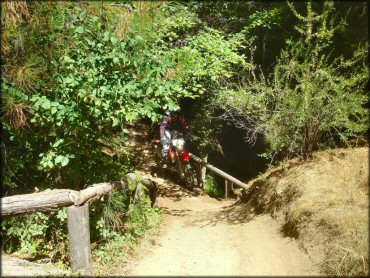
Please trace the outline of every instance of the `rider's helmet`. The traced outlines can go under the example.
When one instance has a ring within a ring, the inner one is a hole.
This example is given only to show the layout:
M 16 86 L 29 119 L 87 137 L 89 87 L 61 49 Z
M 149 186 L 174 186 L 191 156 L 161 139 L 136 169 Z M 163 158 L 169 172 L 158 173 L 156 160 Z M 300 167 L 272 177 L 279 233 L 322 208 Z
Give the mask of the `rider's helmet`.
M 172 111 L 168 110 L 165 111 L 165 114 L 168 118 L 168 123 L 171 124 L 175 121 L 176 121 L 177 117 L 177 115 L 180 111 L 180 108 L 177 104 Z

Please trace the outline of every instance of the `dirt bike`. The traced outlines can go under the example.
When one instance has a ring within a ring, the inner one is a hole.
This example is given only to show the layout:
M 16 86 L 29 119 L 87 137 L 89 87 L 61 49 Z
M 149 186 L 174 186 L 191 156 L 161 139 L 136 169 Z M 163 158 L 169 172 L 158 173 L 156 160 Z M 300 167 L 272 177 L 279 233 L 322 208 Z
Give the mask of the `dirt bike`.
M 169 169 L 175 171 L 180 174 L 181 177 L 189 189 L 192 189 L 197 186 L 197 177 L 193 163 L 190 158 L 190 154 L 185 145 L 185 140 L 178 132 L 174 131 L 171 133 L 172 137 L 169 141 L 169 148 L 168 152 L 169 162 Z M 163 158 L 162 155 L 162 150 L 163 146 L 160 140 L 157 139 L 153 141 L 155 149 L 158 164 L 161 163 Z

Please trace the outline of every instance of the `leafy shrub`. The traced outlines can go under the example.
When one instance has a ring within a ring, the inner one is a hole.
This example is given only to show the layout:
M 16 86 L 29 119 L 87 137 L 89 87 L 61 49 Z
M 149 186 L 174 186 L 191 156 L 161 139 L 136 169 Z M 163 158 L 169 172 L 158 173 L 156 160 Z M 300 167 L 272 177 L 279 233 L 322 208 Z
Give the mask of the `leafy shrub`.
M 152 233 L 156 229 L 163 218 L 163 212 L 158 208 L 151 208 L 149 198 L 147 194 L 140 194 L 141 198 L 132 203 L 131 192 L 127 190 L 125 195 L 116 193 L 115 196 L 111 196 L 110 200 L 104 206 L 104 211 L 100 218 L 96 217 L 97 221 L 91 225 L 95 225 L 95 231 L 99 232 L 100 236 L 95 239 L 93 255 L 96 261 L 103 265 L 108 265 L 115 258 L 124 256 L 128 251 L 138 245 L 141 239 Z M 115 213 L 115 217 L 110 217 Z M 125 208 L 125 211 L 120 210 Z
M 52 262 L 56 262 L 61 261 L 68 265 L 69 261 L 67 221 L 67 216 L 66 207 L 57 211 L 49 213 L 34 213 L 29 215 L 12 217 L 12 218 L 2 220 L 1 229 L 1 235 L 4 240 L 2 246 L 3 250 L 8 253 L 11 253 L 16 251 L 21 254 L 28 255 L 36 259 L 50 258 Z
M 216 179 L 212 176 L 211 175 L 207 175 L 206 178 L 205 186 L 205 190 L 211 197 L 218 198 L 223 197 L 225 193 L 224 186 L 218 183 Z
M 362 134 L 368 129 L 368 119 L 366 106 L 368 99 L 365 89 L 368 79 L 368 68 L 366 64 L 367 48 L 360 45 L 351 59 L 346 60 L 342 57 L 332 58 L 329 51 L 332 44 L 332 38 L 335 30 L 341 27 L 341 21 L 334 27 L 333 2 L 325 2 L 322 13 L 319 14 L 313 10 L 310 1 L 307 5 L 308 16 L 299 15 L 291 5 L 293 11 L 302 22 L 297 28 L 301 35 L 300 39 L 296 42 L 288 41 L 288 46 L 281 54 L 275 66 L 273 73 L 268 77 L 253 71 L 246 81 L 245 88 L 238 90 L 229 90 L 220 94 L 219 103 L 225 110 L 224 118 L 233 120 L 237 126 L 246 129 L 249 140 L 254 141 L 258 134 L 263 134 L 270 145 L 270 155 L 278 153 L 286 155 L 293 154 L 306 158 L 311 156 L 312 152 L 324 144 L 332 144 L 339 140 L 345 142 L 351 138 Z

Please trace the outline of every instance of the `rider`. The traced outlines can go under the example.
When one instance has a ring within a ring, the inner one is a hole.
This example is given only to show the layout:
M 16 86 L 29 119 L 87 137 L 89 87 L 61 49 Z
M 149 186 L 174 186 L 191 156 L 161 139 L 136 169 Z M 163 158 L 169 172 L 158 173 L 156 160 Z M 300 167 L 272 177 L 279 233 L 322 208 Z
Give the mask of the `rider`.
M 182 114 L 180 111 L 180 107 L 177 105 L 173 111 L 166 110 L 162 121 L 160 124 L 160 140 L 162 144 L 163 148 L 162 149 L 163 167 L 166 168 L 169 161 L 168 152 L 170 145 L 170 141 L 172 136 L 171 131 L 175 130 L 180 131 L 180 130 L 184 133 L 188 133 L 190 127 L 186 123 Z

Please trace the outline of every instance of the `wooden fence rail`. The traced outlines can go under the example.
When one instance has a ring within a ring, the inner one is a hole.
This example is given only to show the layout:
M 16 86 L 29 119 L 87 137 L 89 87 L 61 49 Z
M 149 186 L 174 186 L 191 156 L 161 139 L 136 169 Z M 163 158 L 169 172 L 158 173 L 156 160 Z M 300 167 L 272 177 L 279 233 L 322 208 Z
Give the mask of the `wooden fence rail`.
M 237 179 L 223 171 L 212 165 L 206 162 L 200 158 L 191 153 L 190 152 L 190 157 L 195 161 L 199 163 L 208 169 L 225 179 L 225 198 L 227 198 L 229 193 L 233 188 L 234 184 L 246 190 L 250 187 L 246 184 Z
M 67 212 L 68 232 L 70 244 L 70 249 L 71 267 L 73 272 L 82 270 L 87 275 L 93 274 L 91 262 L 90 236 L 89 223 L 89 204 L 100 199 L 114 190 L 122 190 L 128 188 L 128 183 L 133 182 L 142 184 L 148 189 L 152 205 L 155 203 L 157 188 L 157 184 L 151 180 L 137 177 L 134 173 L 126 174 L 125 181 L 120 181 L 95 184 L 83 190 L 79 191 L 64 189 L 59 189 L 28 194 L 18 195 L 1 198 L 1 214 L 2 218 L 18 215 L 39 212 L 46 212 L 56 210 L 63 207 L 67 207 Z

